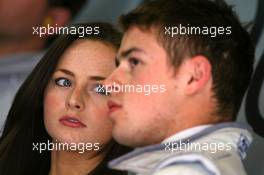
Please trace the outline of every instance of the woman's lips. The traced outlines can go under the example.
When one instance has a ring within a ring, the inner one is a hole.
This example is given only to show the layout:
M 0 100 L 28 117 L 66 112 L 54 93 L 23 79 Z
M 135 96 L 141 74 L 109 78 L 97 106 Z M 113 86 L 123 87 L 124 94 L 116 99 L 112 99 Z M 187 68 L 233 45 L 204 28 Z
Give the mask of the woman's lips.
M 109 113 L 110 114 L 121 108 L 122 106 L 113 101 L 109 100 L 107 104 L 108 105 Z
M 59 119 L 60 123 L 61 123 L 66 126 L 74 128 L 82 128 L 87 126 L 81 122 L 80 121 L 80 120 L 74 117 L 66 116 L 64 116 Z

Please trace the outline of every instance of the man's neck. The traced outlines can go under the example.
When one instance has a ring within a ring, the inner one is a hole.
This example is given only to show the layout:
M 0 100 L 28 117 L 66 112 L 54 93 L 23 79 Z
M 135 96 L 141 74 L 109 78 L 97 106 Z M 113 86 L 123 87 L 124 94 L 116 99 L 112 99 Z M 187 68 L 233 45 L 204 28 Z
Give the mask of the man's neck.
M 211 125 L 218 124 L 216 123 L 228 122 L 229 120 L 222 116 L 218 116 L 216 113 L 212 112 L 203 112 L 199 113 L 196 109 L 197 112 L 192 113 L 192 112 L 187 113 L 187 115 L 181 115 L 181 117 L 178 117 L 180 122 L 178 122 L 172 123 L 171 127 L 169 127 L 168 132 L 166 136 L 163 140 L 163 141 L 167 141 L 170 140 L 171 142 L 171 137 L 174 139 L 178 138 L 179 140 L 181 137 L 188 137 L 189 135 L 190 134 L 185 135 L 187 130 L 193 132 L 197 132 L 201 129 L 205 128 Z M 183 135 L 179 134 L 183 132 L 185 134 L 182 136 Z M 196 129 L 192 130 L 193 128 L 197 128 Z M 198 127 L 198 130 L 195 130 L 197 129 Z

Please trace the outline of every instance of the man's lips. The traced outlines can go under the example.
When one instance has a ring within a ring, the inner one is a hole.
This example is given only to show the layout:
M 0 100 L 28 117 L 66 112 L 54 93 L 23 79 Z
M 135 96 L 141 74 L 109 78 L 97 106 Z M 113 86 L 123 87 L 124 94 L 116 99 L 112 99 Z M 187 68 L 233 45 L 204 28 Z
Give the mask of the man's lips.
M 74 128 L 82 128 L 87 126 L 81 122 L 78 118 L 71 116 L 64 116 L 59 119 L 60 123 L 61 123 L 66 126 Z
M 110 114 L 114 112 L 122 107 L 121 105 L 113 101 L 109 100 L 107 104 L 108 105 L 109 113 Z

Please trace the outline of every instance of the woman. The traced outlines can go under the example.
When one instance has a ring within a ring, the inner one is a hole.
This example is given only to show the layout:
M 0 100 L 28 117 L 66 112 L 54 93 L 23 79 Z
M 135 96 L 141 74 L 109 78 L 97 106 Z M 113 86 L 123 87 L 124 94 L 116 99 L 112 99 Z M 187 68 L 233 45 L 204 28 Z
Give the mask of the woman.
M 107 116 L 107 109 L 104 98 L 105 92 L 100 85 L 103 80 L 112 72 L 115 67 L 115 63 L 114 59 L 120 43 L 121 35 L 108 24 L 102 23 L 93 23 L 89 24 L 79 24 L 74 26 L 76 29 L 81 28 L 89 28 L 89 33 L 63 35 L 58 38 L 23 84 L 16 95 L 12 106 L 7 117 L 0 143 L 0 175 L 43 174 L 55 175 L 94 174 L 98 175 L 111 174 L 125 174 L 123 173 L 107 169 L 107 162 L 112 159 L 128 151 L 128 149 L 119 145 L 113 141 L 111 135 L 112 125 Z M 96 30 L 91 32 L 90 28 Z

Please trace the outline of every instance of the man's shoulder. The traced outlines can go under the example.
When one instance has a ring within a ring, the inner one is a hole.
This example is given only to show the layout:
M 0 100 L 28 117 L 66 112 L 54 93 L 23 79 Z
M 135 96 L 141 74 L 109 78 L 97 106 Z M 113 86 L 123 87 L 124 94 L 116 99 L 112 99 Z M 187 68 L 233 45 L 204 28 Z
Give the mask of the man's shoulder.
M 249 146 L 250 142 L 251 142 L 249 133 L 245 128 L 232 124 L 226 125 L 219 125 L 215 127 L 208 128 L 204 131 L 194 134 L 192 137 L 174 141 L 176 142 L 165 143 L 139 148 L 132 152 L 116 160 L 112 161 L 109 165 L 113 168 L 127 170 L 141 174 L 166 173 L 172 171 L 172 173 L 185 171 L 188 172 L 194 171 L 201 174 L 202 172 L 204 175 L 211 174 L 235 174 L 239 171 L 241 175 L 245 173 L 241 159 Z M 224 147 L 225 148 L 232 148 L 230 149 L 223 149 L 223 144 L 219 146 L 224 150 L 215 149 L 215 144 L 223 143 L 227 144 L 232 141 L 229 147 Z M 180 149 L 182 143 L 187 144 L 186 148 L 182 150 Z M 168 149 L 168 145 L 176 147 Z M 192 149 L 188 148 L 192 147 Z
M 216 175 L 225 174 L 225 175 L 238 173 L 242 175 L 246 174 L 241 160 L 234 152 L 223 151 L 214 153 L 202 152 L 196 152 L 190 151 L 188 152 L 174 154 L 161 160 L 156 166 L 153 174 L 157 175 L 176 174 L 180 174 L 185 175 L 189 174 L 198 175 Z
M 171 175 L 175 174 L 188 175 L 211 175 L 211 173 L 207 171 L 207 168 L 202 166 L 203 165 L 197 164 L 188 164 L 187 163 L 183 164 L 177 165 L 166 167 L 155 172 L 153 175 Z

